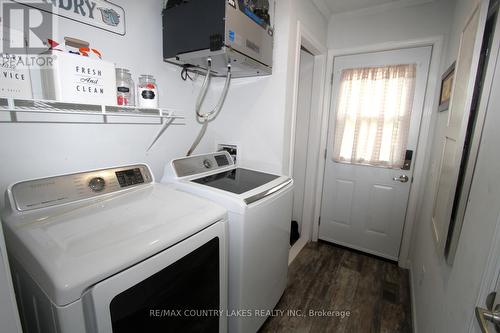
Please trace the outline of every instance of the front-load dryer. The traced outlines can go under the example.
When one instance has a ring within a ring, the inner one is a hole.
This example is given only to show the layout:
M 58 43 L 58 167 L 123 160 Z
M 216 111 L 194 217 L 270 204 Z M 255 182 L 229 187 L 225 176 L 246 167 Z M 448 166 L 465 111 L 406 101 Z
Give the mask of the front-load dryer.
M 2 217 L 24 332 L 97 333 L 148 332 L 226 332 L 227 328 L 225 312 L 227 304 L 227 279 L 226 210 L 213 202 L 179 191 L 167 185 L 154 183 L 153 175 L 145 164 L 91 171 L 20 182 L 9 187 L 6 194 L 7 207 Z

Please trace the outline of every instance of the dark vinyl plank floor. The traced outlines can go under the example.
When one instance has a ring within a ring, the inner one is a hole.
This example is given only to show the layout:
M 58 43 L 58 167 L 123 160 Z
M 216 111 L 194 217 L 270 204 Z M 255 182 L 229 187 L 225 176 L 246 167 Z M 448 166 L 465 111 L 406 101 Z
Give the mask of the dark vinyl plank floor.
M 408 332 L 412 331 L 408 272 L 398 267 L 395 263 L 323 242 L 310 243 L 302 250 L 289 268 L 287 288 L 276 308 L 276 316 L 269 317 L 259 332 L 263 333 L 272 332 L 338 332 L 361 333 L 368 332 L 379 333 Z

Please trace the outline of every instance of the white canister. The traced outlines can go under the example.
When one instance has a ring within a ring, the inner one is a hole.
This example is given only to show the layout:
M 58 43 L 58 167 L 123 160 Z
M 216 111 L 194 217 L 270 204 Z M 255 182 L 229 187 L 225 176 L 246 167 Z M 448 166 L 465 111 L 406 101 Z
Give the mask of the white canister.
M 146 75 L 144 74 L 139 77 L 138 88 L 137 101 L 138 107 L 143 108 L 159 108 L 158 91 L 156 81 L 152 75 Z

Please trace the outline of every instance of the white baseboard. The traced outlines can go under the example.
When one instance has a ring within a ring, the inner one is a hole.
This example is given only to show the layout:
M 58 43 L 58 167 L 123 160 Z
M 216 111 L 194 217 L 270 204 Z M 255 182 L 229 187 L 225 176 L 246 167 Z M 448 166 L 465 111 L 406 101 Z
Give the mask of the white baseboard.
M 289 252 L 289 258 L 288 265 L 290 265 L 296 257 L 308 242 L 308 240 L 302 237 L 298 239 L 291 248 Z

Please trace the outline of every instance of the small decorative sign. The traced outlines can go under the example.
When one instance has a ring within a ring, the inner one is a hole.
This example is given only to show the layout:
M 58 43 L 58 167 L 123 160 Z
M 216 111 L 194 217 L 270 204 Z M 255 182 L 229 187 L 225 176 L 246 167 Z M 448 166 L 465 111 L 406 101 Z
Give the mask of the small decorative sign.
M 25 63 L 21 55 L 2 53 L 0 55 L 0 97 L 5 98 L 11 98 L 32 99 L 32 93 L 31 80 L 29 68 Z M 17 44 L 23 44 L 23 37 L 22 33 L 12 29 L 8 29 L 4 27 L 0 27 L 3 31 L 0 35 L 2 45 L 4 42 L 9 43 L 13 42 Z
M 52 58 L 53 67 L 42 69 L 43 93 L 45 99 L 66 102 L 112 105 L 116 105 L 116 86 L 115 65 L 109 62 L 97 59 L 93 59 L 79 55 L 61 52 L 54 52 L 54 55 L 47 55 Z
M 53 4 L 49 13 L 67 18 L 76 21 L 108 31 L 121 35 L 125 35 L 126 31 L 125 22 L 125 13 L 122 7 L 105 0 L 72 0 L 44 1 L 22 0 L 12 0 L 18 3 L 47 12 L 46 3 Z

